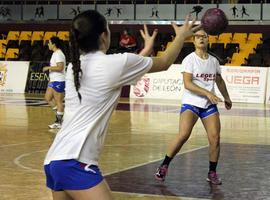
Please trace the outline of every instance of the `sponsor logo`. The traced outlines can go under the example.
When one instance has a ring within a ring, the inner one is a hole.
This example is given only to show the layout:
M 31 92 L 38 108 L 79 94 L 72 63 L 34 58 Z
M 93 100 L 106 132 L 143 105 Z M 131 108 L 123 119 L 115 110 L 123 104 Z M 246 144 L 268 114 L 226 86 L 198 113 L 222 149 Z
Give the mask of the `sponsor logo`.
M 214 108 L 210 108 L 210 109 L 205 112 L 210 112 L 214 110 Z
M 4 86 L 7 78 L 7 70 L 8 72 L 6 65 L 7 64 L 4 64 L 0 63 L 0 86 Z
M 85 171 L 94 173 L 94 174 L 98 173 L 96 171 L 90 168 L 92 166 L 89 164 L 85 166 L 84 169 Z
M 200 78 L 204 80 L 205 81 L 215 81 L 216 77 L 216 74 L 207 74 L 201 73 L 203 74 L 196 74 L 195 76 L 196 78 Z
M 231 84 L 235 84 L 250 85 L 259 85 L 260 81 L 260 77 L 258 76 L 248 76 L 232 75 L 227 75 L 226 78 L 227 83 Z
M 150 78 L 142 78 L 142 80 L 141 78 L 133 88 L 133 93 L 138 97 L 143 97 L 148 93 L 149 89 L 150 82 Z

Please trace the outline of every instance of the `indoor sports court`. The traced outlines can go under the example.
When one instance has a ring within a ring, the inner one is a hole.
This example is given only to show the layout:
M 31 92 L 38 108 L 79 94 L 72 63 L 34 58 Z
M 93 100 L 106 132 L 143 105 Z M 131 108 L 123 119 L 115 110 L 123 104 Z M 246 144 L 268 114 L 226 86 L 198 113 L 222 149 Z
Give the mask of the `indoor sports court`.
M 109 132 L 100 162 L 100 166 L 113 192 L 114 199 L 140 199 L 144 200 L 153 199 L 241 199 L 269 199 L 269 140 L 269 107 L 261 104 L 244 104 L 236 103 L 231 111 L 227 111 L 219 104 L 222 125 L 221 140 L 221 152 L 219 172 L 223 180 L 222 186 L 211 186 L 205 180 L 207 172 L 207 151 L 208 143 L 201 123 L 197 124 L 190 139 L 173 161 L 166 181 L 162 184 L 154 179 L 154 173 L 164 155 L 168 142 L 173 139 L 178 129 L 178 116 L 180 103 L 176 101 L 140 100 L 130 100 L 122 98 L 116 111 L 112 117 L 109 128 Z M 40 97 L 24 98 L 23 96 L 1 95 L 1 188 L 1 199 L 6 200 L 19 199 L 23 200 L 30 199 L 51 199 L 50 192 L 45 186 L 45 181 L 42 166 L 45 154 L 57 131 L 48 130 L 47 125 L 53 116 L 51 111 Z
M 0 200 L 52 200 L 51 191 L 47 188 L 43 167 L 44 158 L 59 129 L 51 129 L 47 126 L 55 120 L 55 112 L 44 98 L 49 80 L 49 74 L 42 71 L 44 67 L 49 65 L 52 53 L 48 47 L 48 42 L 53 35 L 63 40 L 65 56 L 69 64 L 69 27 L 72 18 L 87 9 L 95 9 L 104 15 L 110 24 L 111 34 L 111 44 L 108 54 L 129 52 L 138 53 L 144 43 L 139 32 L 143 24 L 147 24 L 150 32 L 159 29 L 152 56 L 161 56 L 172 43 L 174 36 L 169 21 L 176 21 L 178 25 L 183 24 L 184 18 L 188 13 L 197 18 L 196 24 L 200 23 L 200 19 L 207 9 L 217 7 L 223 10 L 229 21 L 229 26 L 219 35 L 209 35 L 209 53 L 217 58 L 221 66 L 222 75 L 233 103 L 231 110 L 225 109 L 224 102 L 218 103 L 221 125 L 221 147 L 217 170 L 222 180 L 222 185 L 213 185 L 206 181 L 209 163 L 208 156 L 208 142 L 205 129 L 200 120 L 195 125 L 190 138 L 172 161 L 165 182 L 156 181 L 154 174 L 165 156 L 168 145 L 178 133 L 181 102 L 184 85 L 180 69 L 184 58 L 194 50 L 192 38 L 185 40 L 182 50 L 173 65 L 167 71 L 144 75 L 134 86 L 124 86 L 117 106 L 111 117 L 105 142 L 99 161 L 99 167 L 111 189 L 114 199 L 119 200 L 241 200 L 270 200 L 270 156 L 270 111 L 270 81 L 269 60 L 270 56 L 269 29 L 270 14 L 264 11 L 270 8 L 268 0 L 258 1 L 254 0 L 238 1 L 167 0 L 117 1 L 81 1 L 61 0 L 39 1 L 35 0 L 9 1 L 0 1 L 1 38 L 0 44 Z M 126 47 L 121 45 L 121 33 L 124 29 L 134 37 L 137 44 Z M 222 97 L 217 88 L 217 96 Z

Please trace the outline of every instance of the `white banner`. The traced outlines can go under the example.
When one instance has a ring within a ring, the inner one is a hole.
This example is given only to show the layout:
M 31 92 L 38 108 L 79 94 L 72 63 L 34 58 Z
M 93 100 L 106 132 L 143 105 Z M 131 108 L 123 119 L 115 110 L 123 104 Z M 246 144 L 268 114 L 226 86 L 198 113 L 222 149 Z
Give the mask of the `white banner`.
M 0 20 L 21 20 L 21 7 L 17 5 L 1 5 L 0 10 Z
M 211 8 L 215 8 L 218 6 L 215 4 L 177 4 L 177 17 L 176 15 L 177 20 L 185 20 L 185 17 L 190 13 L 193 18 L 197 18 L 199 21 L 205 12 L 207 10 Z
M 267 75 L 267 85 L 266 89 L 265 102 L 266 104 L 270 104 L 270 70 L 268 70 Z
M 95 5 L 93 4 L 77 4 L 75 5 L 59 5 L 59 19 L 72 19 L 77 15 L 82 12 L 90 9 L 94 10 L 95 9 Z
M 167 71 L 155 73 L 151 73 L 147 74 L 140 79 L 135 86 L 131 86 L 130 91 L 130 97 L 133 98 L 147 98 L 168 99 L 181 99 L 182 92 L 183 88 L 183 84 L 182 75 L 180 71 L 180 65 L 175 64 L 177 65 L 172 65 Z
M 235 102 L 258 103 L 264 103 L 265 99 L 266 84 L 267 76 L 267 68 L 251 67 L 246 67 L 242 66 L 238 67 L 232 66 L 223 66 L 221 67 L 222 71 L 222 76 L 226 84 L 227 88 L 228 91 L 232 101 Z M 218 96 L 221 96 L 218 90 L 216 88 L 216 92 Z
M 238 67 L 234 66 L 221 66 L 222 72 L 222 76 L 226 84 L 228 91 L 233 102 L 260 103 L 265 103 L 265 98 L 267 77 L 267 68 L 251 67 L 246 67 L 242 66 Z M 168 71 L 149 74 L 147 74 L 138 81 L 136 85 L 131 86 L 130 93 L 130 97 L 133 98 L 174 99 L 181 100 L 182 94 L 184 87 L 182 77 L 180 70 L 181 65 L 176 65 L 171 66 Z M 268 98 L 270 95 L 270 78 L 268 81 Z M 221 97 L 220 91 L 216 88 L 217 95 Z M 270 77 L 269 73 L 268 77 Z
M 24 5 L 23 8 L 23 20 L 44 20 L 57 19 L 57 5 L 48 5 L 39 4 L 35 5 Z
M 130 20 L 134 19 L 134 5 L 132 4 L 103 4 L 99 5 L 98 3 L 97 7 L 97 11 L 98 11 L 105 16 L 107 20 Z
M 24 93 L 28 74 L 29 66 L 29 62 L 17 61 L 10 61 L 4 62 L 6 61 L 1 61 L 0 64 L 0 93 Z
M 261 5 L 259 4 L 219 4 L 219 8 L 223 10 L 226 14 L 229 20 L 260 20 Z
M 175 6 L 174 4 L 137 4 L 136 7 L 136 20 L 174 20 Z
M 263 20 L 270 20 L 270 13 L 268 12 L 270 8 L 270 5 L 268 4 L 263 4 Z

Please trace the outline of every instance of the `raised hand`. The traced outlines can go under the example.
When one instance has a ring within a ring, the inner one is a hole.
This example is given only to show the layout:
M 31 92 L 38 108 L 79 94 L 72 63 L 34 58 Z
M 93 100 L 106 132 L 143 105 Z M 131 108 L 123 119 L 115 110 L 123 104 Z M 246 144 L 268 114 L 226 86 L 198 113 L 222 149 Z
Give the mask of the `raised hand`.
M 185 19 L 185 21 L 183 25 L 178 27 L 176 23 L 172 23 L 172 26 L 175 32 L 177 38 L 177 36 L 178 36 L 182 37 L 187 38 L 193 35 L 194 33 L 195 32 L 201 28 L 201 25 L 198 25 L 194 26 L 194 25 L 196 21 L 196 19 L 193 19 L 191 23 L 188 22 L 192 19 L 191 18 L 190 15 L 187 15 Z
M 144 23 L 144 30 L 140 30 L 141 35 L 144 40 L 144 48 L 139 54 L 144 56 L 148 56 L 150 55 L 152 51 L 154 46 L 154 42 L 157 34 L 158 32 L 158 31 L 156 28 L 153 32 L 152 35 L 150 35 L 148 29 L 146 25 Z

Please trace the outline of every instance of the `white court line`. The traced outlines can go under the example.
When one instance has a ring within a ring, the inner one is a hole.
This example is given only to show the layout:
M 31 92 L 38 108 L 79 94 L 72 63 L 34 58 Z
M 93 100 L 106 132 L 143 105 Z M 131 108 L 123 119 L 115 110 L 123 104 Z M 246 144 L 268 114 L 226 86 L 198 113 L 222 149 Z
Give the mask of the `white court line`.
M 44 142 L 44 140 L 42 141 L 36 141 L 21 143 L 17 143 L 4 145 L 0 145 L 0 148 L 10 147 L 23 145 L 33 143 L 37 143 Z
M 32 172 L 39 172 L 43 173 L 43 170 L 34 169 L 30 167 L 27 167 L 20 163 L 20 159 L 25 157 L 29 156 L 34 153 L 38 153 L 48 151 L 48 149 L 44 150 L 36 151 L 30 153 L 26 153 L 21 155 L 17 157 L 13 160 L 13 163 L 19 167 L 23 168 L 24 169 L 28 170 Z
M 113 193 L 120 194 L 128 195 L 132 196 L 143 197 L 153 197 L 164 198 L 164 197 L 164 195 L 158 195 L 150 194 L 136 193 L 126 192 L 112 191 Z M 196 200 L 194 199 L 198 200 L 196 199 L 201 200 L 208 200 L 210 199 L 200 198 L 193 198 L 189 197 L 173 196 L 167 196 L 166 198 L 165 196 L 166 200 L 167 198 L 171 198 L 183 200 Z
M 28 170 L 34 172 L 39 172 L 43 173 L 43 170 L 40 170 L 25 166 L 23 164 L 22 165 L 20 161 L 22 158 L 30 156 L 32 154 L 36 153 L 45 152 L 49 150 L 47 149 L 43 150 L 35 151 L 28 153 L 22 154 L 14 159 L 13 162 L 14 164 L 23 169 Z M 161 158 L 159 159 L 153 160 L 149 162 L 142 163 L 131 167 L 126 168 L 121 170 L 115 171 L 108 173 L 104 174 L 104 176 L 110 175 L 112 174 L 121 172 L 138 167 L 155 162 L 161 160 Z M 202 149 L 207 147 L 208 145 L 200 147 L 193 149 L 187 150 L 176 155 L 180 155 L 195 151 Z M 119 146 L 121 145 L 117 145 L 115 146 Z M 107 146 L 106 144 L 105 146 Z M 110 146 L 109 144 L 108 146 Z M 111 146 L 113 146 L 112 144 Z M 123 144 L 122 146 L 124 146 Z
M 121 172 L 125 171 L 139 167 L 143 166 L 144 165 L 156 162 L 161 160 L 164 158 L 160 158 L 160 159 L 153 160 L 149 162 L 142 163 L 131 167 L 126 168 L 121 170 L 115 171 L 108 173 L 104 174 L 104 176 L 112 175 L 112 174 Z M 193 149 L 187 150 L 183 152 L 177 154 L 176 156 L 178 155 L 182 155 L 187 153 L 195 151 L 208 147 L 208 145 L 207 145 Z

